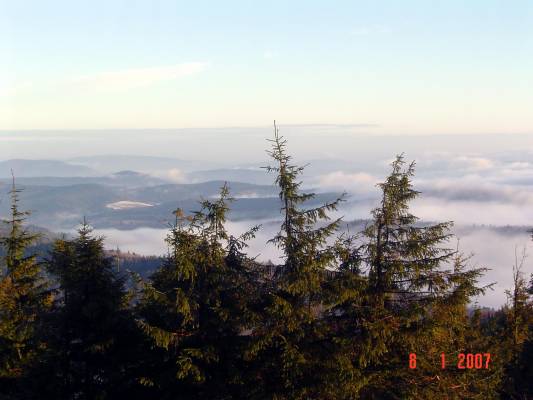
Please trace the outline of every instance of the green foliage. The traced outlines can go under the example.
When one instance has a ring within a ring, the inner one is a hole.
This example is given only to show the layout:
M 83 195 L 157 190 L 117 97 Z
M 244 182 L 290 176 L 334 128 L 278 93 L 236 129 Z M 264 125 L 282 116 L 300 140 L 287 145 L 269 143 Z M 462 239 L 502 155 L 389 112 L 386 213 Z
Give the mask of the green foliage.
M 126 371 L 135 369 L 137 362 L 135 358 L 142 337 L 137 329 L 131 312 L 125 285 L 126 277 L 116 272 L 113 260 L 105 255 L 103 245 L 103 238 L 93 236 L 91 227 L 85 221 L 78 232 L 78 236 L 72 240 L 61 239 L 56 242 L 46 266 L 55 283 L 60 294 L 49 317 L 46 335 L 50 348 L 39 370 L 34 371 L 34 382 L 40 383 L 41 397 L 55 398 L 57 392 L 65 399 L 93 398 L 104 399 L 127 393 L 134 385 Z
M 16 389 L 16 381 L 27 377 L 29 369 L 37 362 L 45 347 L 38 334 L 42 318 L 52 303 L 52 295 L 48 288 L 41 272 L 41 265 L 37 262 L 35 254 L 27 254 L 27 249 L 37 240 L 37 236 L 25 229 L 24 224 L 29 212 L 20 211 L 18 207 L 20 189 L 16 189 L 14 180 L 10 193 L 11 197 L 11 219 L 3 221 L 8 229 L 7 235 L 1 238 L 1 244 L 5 250 L 0 267 L 0 392 L 8 393 Z
M 313 208 L 304 208 L 302 204 L 313 198 L 314 194 L 301 192 L 299 177 L 304 168 L 291 164 L 291 158 L 286 152 L 286 142 L 275 127 L 272 149 L 269 154 L 276 164 L 266 169 L 276 174 L 275 182 L 278 187 L 283 220 L 280 231 L 271 241 L 281 249 L 284 257 L 284 263 L 277 266 L 272 286 L 266 292 L 261 300 L 262 318 L 253 330 L 253 340 L 247 357 L 254 361 L 257 368 L 256 378 L 259 382 L 252 397 L 263 398 L 292 399 L 320 398 L 326 395 L 331 384 L 325 366 L 330 362 L 327 337 L 329 329 L 321 315 L 321 311 L 325 306 L 324 285 L 327 278 L 327 268 L 333 265 L 335 258 L 334 247 L 327 243 L 337 229 L 340 219 L 330 221 L 328 213 L 336 210 L 341 199 Z
M 501 352 L 506 362 L 503 372 L 503 383 L 501 391 L 503 397 L 511 399 L 527 399 L 533 396 L 533 386 L 531 382 L 532 372 L 531 363 L 533 336 L 533 303 L 531 299 L 530 288 L 523 274 L 523 269 L 526 256 L 525 248 L 520 256 L 515 249 L 515 263 L 513 267 L 513 288 L 507 292 L 509 306 L 504 313 L 505 322 L 503 328 L 500 345 Z
M 439 355 L 446 352 L 450 358 L 465 349 L 465 331 L 468 326 L 467 307 L 473 297 L 482 293 L 485 288 L 477 287 L 476 282 L 485 269 L 467 269 L 465 257 L 446 247 L 452 236 L 450 232 L 451 223 L 447 222 L 430 225 L 420 224 L 417 217 L 410 213 L 409 205 L 419 194 L 412 186 L 414 163 L 406 164 L 402 155 L 391 164 L 392 171 L 385 181 L 377 186 L 381 189 L 381 204 L 372 211 L 372 219 L 363 232 L 358 246 L 349 245 L 340 270 L 345 282 L 343 289 L 345 300 L 337 305 L 332 320 L 342 328 L 340 337 L 346 347 L 342 354 L 353 353 L 351 368 L 361 375 L 362 386 L 360 396 L 366 399 L 427 398 L 444 395 L 454 398 L 470 398 L 470 388 L 462 373 L 460 377 L 451 370 L 440 371 Z M 419 354 L 417 370 L 407 369 L 409 353 Z
M 247 240 L 254 236 L 257 226 L 239 238 L 229 236 L 224 226 L 230 198 L 228 186 L 224 185 L 221 190 L 219 199 L 215 201 L 202 200 L 200 210 L 187 218 L 179 208 L 175 213 L 175 223 L 171 228 L 166 240 L 169 248 L 169 254 L 161 268 L 152 275 L 149 283 L 145 284 L 142 300 L 138 306 L 139 324 L 154 345 L 153 358 L 142 381 L 155 387 L 166 396 L 179 395 L 189 398 L 233 398 L 242 388 L 242 346 L 245 340 L 244 332 L 251 324 L 253 316 L 248 307 L 250 300 L 254 298 L 254 291 L 256 263 L 242 252 Z

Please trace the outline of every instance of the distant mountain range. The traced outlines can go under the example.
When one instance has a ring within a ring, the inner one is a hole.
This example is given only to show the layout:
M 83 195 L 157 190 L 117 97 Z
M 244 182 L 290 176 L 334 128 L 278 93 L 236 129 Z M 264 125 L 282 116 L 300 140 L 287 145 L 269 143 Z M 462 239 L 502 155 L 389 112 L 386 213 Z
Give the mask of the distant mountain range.
M 110 185 L 153 185 L 165 183 L 197 183 L 211 181 L 231 181 L 267 185 L 273 183 L 274 177 L 263 168 L 267 165 L 268 161 L 251 164 L 229 165 L 207 161 L 184 160 L 180 159 L 161 157 L 126 155 L 104 155 L 100 156 L 79 157 L 66 160 L 36 160 L 14 159 L 0 162 L 0 182 L 11 178 L 11 170 L 21 183 L 32 185 L 60 186 L 92 183 Z M 338 160 L 323 159 L 313 160 L 307 165 L 303 177 L 306 182 L 310 183 L 310 179 L 326 173 L 341 170 L 349 171 L 351 164 Z
M 129 169 L 120 169 L 135 166 L 154 172 L 156 168 L 193 167 L 194 163 L 167 158 L 134 156 L 100 156 L 73 159 L 68 162 L 48 160 L 11 160 L 0 162 L 0 213 L 3 217 L 9 213 L 9 201 L 7 194 L 11 185 L 11 169 L 15 175 L 17 187 L 23 189 L 21 196 L 21 208 L 32 211 L 31 223 L 55 230 L 69 230 L 76 226 L 86 216 L 96 228 L 112 228 L 163 227 L 172 217 L 172 211 L 179 207 L 187 212 L 199 209 L 198 201 L 204 198 L 216 198 L 224 182 L 228 179 L 232 197 L 240 199 L 232 207 L 231 218 L 236 219 L 250 218 L 257 219 L 275 216 L 279 211 L 278 190 L 271 184 L 272 178 L 264 170 L 245 168 L 190 171 L 186 179 L 195 183 L 174 183 L 162 173 L 162 177 Z M 327 194 L 318 196 L 317 202 L 334 196 Z M 101 171 L 118 168 L 119 172 L 107 174 Z M 265 184 L 249 183 L 261 179 Z
M 179 207 L 187 212 L 197 210 L 199 206 L 198 202 L 203 198 L 216 198 L 224 181 L 211 181 L 193 184 L 169 184 L 152 177 L 130 171 L 124 171 L 109 177 L 97 178 L 22 178 L 17 181 L 18 187 L 24 190 L 21 196 L 21 208 L 33 211 L 31 222 L 54 230 L 71 229 L 79 224 L 83 217 L 87 217 L 93 226 L 100 228 L 112 227 L 126 229 L 141 227 L 163 227 L 172 217 L 172 211 Z M 272 185 L 260 185 L 238 182 L 228 182 L 232 196 L 238 199 L 232 206 L 230 217 L 234 219 L 258 219 L 276 216 L 279 212 L 279 201 L 276 188 Z M 0 181 L 3 187 L 0 203 L 0 214 L 6 216 L 9 212 L 9 200 L 7 196 L 9 181 L 5 179 Z M 319 194 L 314 202 L 323 202 L 334 197 L 336 194 Z
M 272 184 L 273 178 L 270 174 L 266 173 L 265 169 L 259 168 L 244 168 L 223 168 L 208 170 L 193 171 L 186 174 L 187 179 L 192 182 L 200 182 L 208 180 L 225 180 L 263 184 Z
M 166 180 L 162 179 L 153 176 L 132 171 L 121 171 L 110 175 L 102 176 L 65 176 L 21 177 L 16 174 L 16 181 L 19 185 L 26 186 L 66 186 L 90 184 L 96 184 L 112 186 L 130 186 L 135 187 L 160 185 L 170 183 Z M 0 178 L 0 184 L 7 185 L 11 184 L 12 179 L 10 178 Z
M 73 164 L 82 165 L 98 171 L 101 173 L 106 174 L 124 170 L 133 170 L 145 173 L 150 173 L 166 171 L 177 169 L 181 171 L 190 171 L 199 169 L 211 168 L 216 165 L 207 161 L 184 160 L 175 158 L 131 155 L 101 155 L 93 156 L 73 158 L 67 161 Z
M 10 180 L 13 173 L 19 182 L 31 185 L 37 185 L 60 186 L 93 183 L 111 185 L 153 185 L 165 183 L 195 183 L 219 180 L 223 180 L 261 184 L 270 184 L 273 179 L 264 169 L 254 165 L 247 165 L 239 167 L 228 168 L 208 162 L 191 161 L 160 157 L 138 156 L 124 156 L 99 156 L 74 158 L 67 161 L 47 160 L 32 160 L 16 159 L 0 161 L 0 183 Z
M 0 164 L 0 178 L 10 178 L 12 173 L 18 178 L 29 177 L 86 177 L 95 176 L 99 175 L 96 171 L 87 166 L 53 160 L 33 160 L 11 159 L 13 160 L 1 161 Z

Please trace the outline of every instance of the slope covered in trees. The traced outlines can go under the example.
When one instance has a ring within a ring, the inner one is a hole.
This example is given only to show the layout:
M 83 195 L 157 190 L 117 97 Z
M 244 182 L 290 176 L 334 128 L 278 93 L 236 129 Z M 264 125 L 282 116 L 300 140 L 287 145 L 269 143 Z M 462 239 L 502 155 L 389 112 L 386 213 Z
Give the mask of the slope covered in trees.
M 517 257 L 508 304 L 496 313 L 468 312 L 473 297 L 489 289 L 477 283 L 486 270 L 469 266 L 469 259 L 456 250 L 448 222 L 422 225 L 410 211 L 411 202 L 421 194 L 412 187 L 415 165 L 398 156 L 392 164 L 390 173 L 379 186 L 381 197 L 364 229 L 353 237 L 337 230 L 342 220 L 332 217 L 343 197 L 315 206 L 313 194 L 300 191 L 302 168 L 294 164 L 287 150 L 287 144 L 276 128 L 269 153 L 273 165 L 267 168 L 278 187 L 282 225 L 271 241 L 283 255 L 277 263 L 261 263 L 247 252 L 247 243 L 261 227 L 254 227 L 238 238 L 226 231 L 226 217 L 233 204 L 228 185 L 222 186 L 218 199 L 201 201 L 196 212 L 188 215 L 178 208 L 174 213 L 175 221 L 167 236 L 168 253 L 147 278 L 117 267 L 116 255 L 104 251 L 104 238 L 96 237 L 85 223 L 76 237 L 58 239 L 43 258 L 31 253 L 37 237 L 25 228 L 26 213 L 19 210 L 19 192 L 13 183 L 11 218 L 5 222 L 0 280 L 0 399 L 121 399 L 126 398 L 193 399 L 533 399 L 531 360 L 533 356 L 533 283 L 522 274 L 523 258 Z

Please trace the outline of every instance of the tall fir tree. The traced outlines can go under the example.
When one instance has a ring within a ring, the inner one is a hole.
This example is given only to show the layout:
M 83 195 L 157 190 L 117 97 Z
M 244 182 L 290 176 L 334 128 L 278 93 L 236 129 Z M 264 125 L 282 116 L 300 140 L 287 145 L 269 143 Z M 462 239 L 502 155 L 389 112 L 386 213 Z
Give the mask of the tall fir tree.
M 327 240 L 332 239 L 339 224 L 339 219 L 331 221 L 328 213 L 336 210 L 341 198 L 313 208 L 305 208 L 305 203 L 313 199 L 314 194 L 301 192 L 299 177 L 304 168 L 292 164 L 291 158 L 286 152 L 286 142 L 274 124 L 274 137 L 269 154 L 276 164 L 266 169 L 276 174 L 275 182 L 278 187 L 283 221 L 279 233 L 270 241 L 281 250 L 284 260 L 283 264 L 278 265 L 273 282 L 264 296 L 262 305 L 263 313 L 262 319 L 253 331 L 253 343 L 248 354 L 249 359 L 254 360 L 256 381 L 251 394 L 252 398 L 292 399 L 327 398 L 327 394 L 334 382 L 328 381 L 325 367 L 330 353 L 327 341 L 329 329 L 321 315 L 325 302 L 324 290 L 328 269 L 335 261 L 335 251 Z
M 39 334 L 43 316 L 50 307 L 53 300 L 52 293 L 49 289 L 42 273 L 41 265 L 37 260 L 36 254 L 30 254 L 30 247 L 37 242 L 38 236 L 29 231 L 25 224 L 30 212 L 19 210 L 19 195 L 21 190 L 16 187 L 14 178 L 10 193 L 11 201 L 11 216 L 9 220 L 3 221 L 7 229 L 6 235 L 0 239 L 5 254 L 2 259 L 0 274 L 0 393 L 6 394 L 20 389 L 19 382 L 25 378 L 39 359 L 46 346 Z

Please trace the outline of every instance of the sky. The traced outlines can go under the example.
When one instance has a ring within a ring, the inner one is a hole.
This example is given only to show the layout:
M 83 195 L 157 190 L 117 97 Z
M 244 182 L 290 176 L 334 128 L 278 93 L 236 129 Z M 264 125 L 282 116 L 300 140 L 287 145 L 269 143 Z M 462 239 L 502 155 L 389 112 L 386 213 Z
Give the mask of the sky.
M 24 129 L 102 129 L 262 127 L 276 119 L 283 124 L 343 124 L 360 126 L 355 132 L 387 134 L 517 134 L 533 132 L 533 73 L 533 3 L 529 0 L 465 0 L 283 1 L 129 1 L 0 0 L 0 130 L 11 132 Z

